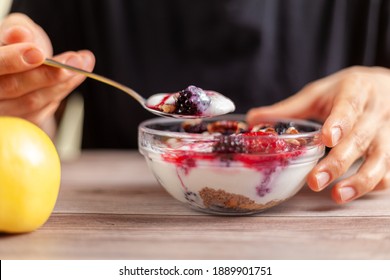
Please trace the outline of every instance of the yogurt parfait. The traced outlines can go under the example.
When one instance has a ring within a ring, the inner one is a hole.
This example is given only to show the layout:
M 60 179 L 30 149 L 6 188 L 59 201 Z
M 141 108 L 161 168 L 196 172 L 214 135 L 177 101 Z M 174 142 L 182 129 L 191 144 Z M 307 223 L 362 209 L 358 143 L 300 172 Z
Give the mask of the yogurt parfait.
M 220 118 L 196 120 L 179 120 L 159 118 L 143 122 L 139 127 L 139 150 L 145 157 L 148 165 L 159 183 L 176 199 L 195 209 L 214 214 L 235 215 L 254 214 L 279 204 L 288 199 L 298 192 L 305 183 L 306 176 L 324 153 L 324 146 L 321 142 L 320 133 L 321 126 L 316 123 L 303 120 L 265 120 L 254 126 L 249 126 L 242 115 L 228 115 Z

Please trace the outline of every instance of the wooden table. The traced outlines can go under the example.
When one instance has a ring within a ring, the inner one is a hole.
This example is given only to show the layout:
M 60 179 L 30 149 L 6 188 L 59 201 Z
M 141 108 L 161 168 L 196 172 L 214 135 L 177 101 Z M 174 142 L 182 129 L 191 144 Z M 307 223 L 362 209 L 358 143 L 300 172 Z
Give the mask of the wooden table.
M 148 169 L 144 160 L 138 152 L 120 151 L 102 151 L 98 152 L 85 152 L 78 160 L 62 163 L 63 173 L 61 189 L 56 207 L 51 217 L 45 225 L 33 233 L 17 235 L 0 235 L 0 259 L 390 259 L 390 190 L 374 192 L 354 202 L 344 206 L 336 205 L 330 198 L 329 191 L 314 193 L 306 187 L 293 198 L 281 205 L 255 216 L 239 217 L 228 217 L 207 215 L 189 209 L 169 196 L 158 184 Z

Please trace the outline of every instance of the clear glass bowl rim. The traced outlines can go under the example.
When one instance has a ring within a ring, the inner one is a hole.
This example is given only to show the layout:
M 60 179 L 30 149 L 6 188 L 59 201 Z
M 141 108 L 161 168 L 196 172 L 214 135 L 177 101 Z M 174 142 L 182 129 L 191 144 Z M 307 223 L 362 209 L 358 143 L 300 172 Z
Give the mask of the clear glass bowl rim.
M 196 133 L 178 132 L 154 129 L 147 126 L 159 124 L 177 124 L 186 120 L 165 118 L 158 117 L 160 118 L 153 118 L 142 122 L 139 126 L 139 132 L 145 133 L 158 136 L 180 138 L 186 138 L 210 140 L 214 139 L 215 134 L 202 134 Z M 318 137 L 321 133 L 322 125 L 313 121 L 305 120 L 301 119 L 287 118 L 265 118 L 260 121 L 265 123 L 269 122 L 273 123 L 278 122 L 284 122 L 286 123 L 291 122 L 299 125 L 313 128 L 313 131 L 294 134 L 288 134 L 278 135 L 278 139 L 288 139 L 307 138 L 311 138 Z M 208 118 L 204 120 L 211 121 L 220 121 L 224 120 L 243 121 L 245 120 L 245 114 L 231 114 L 212 118 Z M 266 138 L 270 135 L 261 135 L 251 136 L 239 134 L 234 134 L 229 136 L 240 135 L 246 138 Z

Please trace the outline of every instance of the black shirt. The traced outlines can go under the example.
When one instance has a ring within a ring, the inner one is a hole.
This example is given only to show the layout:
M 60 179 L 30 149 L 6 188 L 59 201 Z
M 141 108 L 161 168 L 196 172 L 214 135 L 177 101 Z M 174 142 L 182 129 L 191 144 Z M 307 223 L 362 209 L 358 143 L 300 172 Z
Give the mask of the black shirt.
M 309 82 L 352 65 L 382 66 L 390 67 L 390 1 L 386 0 L 214 0 L 203 1 L 181 0 L 34 0 L 14 0 L 13 11 L 24 12 L 45 29 L 51 38 L 56 54 L 67 50 L 90 49 L 95 53 L 97 60 L 95 72 L 126 84 L 146 97 L 157 92 L 174 92 L 193 84 L 205 89 L 214 89 L 231 98 L 235 102 L 238 113 L 244 113 L 252 107 L 271 104 L 293 94 Z M 140 105 L 123 93 L 93 80 L 88 80 L 78 89 L 83 93 L 85 101 L 85 117 L 83 148 L 137 148 L 137 127 L 140 121 L 154 116 L 142 109 Z

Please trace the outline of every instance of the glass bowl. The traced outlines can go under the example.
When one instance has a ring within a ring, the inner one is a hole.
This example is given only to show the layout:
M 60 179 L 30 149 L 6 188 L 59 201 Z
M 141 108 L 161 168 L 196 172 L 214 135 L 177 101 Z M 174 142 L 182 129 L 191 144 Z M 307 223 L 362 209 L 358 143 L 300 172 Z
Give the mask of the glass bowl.
M 248 127 L 244 120 L 245 115 L 228 115 L 222 117 L 203 120 L 192 123 L 176 119 L 157 118 L 143 122 L 139 127 L 139 151 L 145 158 L 150 169 L 159 183 L 163 186 L 170 195 L 194 209 L 212 214 L 235 215 L 255 214 L 285 201 L 297 193 L 305 183 L 306 176 L 324 153 L 324 146 L 321 141 L 320 133 L 321 125 L 305 120 L 283 119 L 265 120 L 252 127 Z

